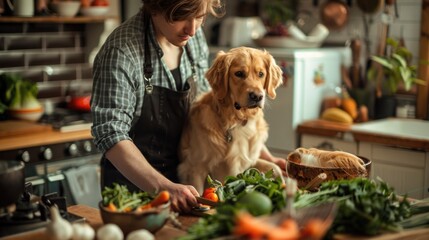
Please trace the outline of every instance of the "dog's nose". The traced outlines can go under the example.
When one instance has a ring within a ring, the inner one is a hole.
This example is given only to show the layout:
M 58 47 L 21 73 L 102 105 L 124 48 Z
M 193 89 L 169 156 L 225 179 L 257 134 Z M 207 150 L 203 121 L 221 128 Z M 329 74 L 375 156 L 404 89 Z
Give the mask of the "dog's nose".
M 249 95 L 249 99 L 255 102 L 258 102 L 262 100 L 263 99 L 263 95 L 261 94 L 257 94 L 254 92 L 250 92 Z

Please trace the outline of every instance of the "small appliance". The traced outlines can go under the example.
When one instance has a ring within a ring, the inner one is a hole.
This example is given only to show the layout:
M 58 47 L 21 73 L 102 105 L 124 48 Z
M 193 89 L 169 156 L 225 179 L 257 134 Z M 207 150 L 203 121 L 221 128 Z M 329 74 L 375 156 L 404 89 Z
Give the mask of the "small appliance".
M 254 39 L 263 37 L 267 31 L 260 17 L 229 17 L 222 21 L 220 28 L 219 43 L 220 46 L 236 47 L 241 46 L 254 46 L 253 38 Z

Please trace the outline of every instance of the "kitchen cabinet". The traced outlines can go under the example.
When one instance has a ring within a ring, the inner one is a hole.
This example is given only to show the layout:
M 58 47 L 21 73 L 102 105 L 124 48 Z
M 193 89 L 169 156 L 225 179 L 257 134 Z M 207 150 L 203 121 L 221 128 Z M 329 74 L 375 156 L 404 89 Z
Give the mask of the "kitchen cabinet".
M 298 146 L 308 148 L 313 147 L 321 149 L 330 150 L 340 150 L 356 154 L 358 149 L 357 144 L 354 140 L 352 134 L 348 131 L 350 131 L 350 125 L 347 124 L 335 123 L 329 121 L 321 120 L 313 120 L 304 122 L 298 125 L 297 129 L 297 133 L 299 137 Z
M 401 195 L 407 194 L 410 197 L 418 199 L 429 197 L 428 191 L 429 185 L 429 152 L 387 146 L 385 145 L 367 142 L 359 142 L 358 147 L 358 155 L 371 159 L 372 163 L 371 178 L 379 177 L 385 181 L 391 186 L 394 187 L 396 192 Z
M 363 131 L 360 124 L 348 125 L 320 120 L 311 120 L 299 124 L 297 130 L 300 140 L 300 146 L 308 148 L 308 147 L 329 148 L 349 152 L 370 159 L 372 162 L 370 176 L 373 180 L 379 177 L 393 187 L 398 194 L 406 194 L 410 197 L 420 199 L 429 197 L 429 141 L 424 138 L 419 138 L 404 134 L 400 135 L 394 134 L 404 127 L 396 127 L 399 129 L 392 129 L 387 133 L 381 133 L 381 127 L 377 127 L 372 130 L 368 127 Z M 409 123 L 405 126 L 418 126 L 420 134 L 426 128 L 419 125 L 429 124 L 429 123 L 416 120 L 404 119 L 401 121 L 413 121 L 413 123 Z M 395 123 L 401 120 L 393 119 L 382 120 L 385 125 Z M 366 124 L 379 124 L 375 120 Z M 412 133 L 411 129 L 408 129 L 407 134 Z
M 339 150 L 348 152 L 353 154 L 357 154 L 358 153 L 358 149 L 357 144 L 353 139 L 348 139 L 328 137 L 323 137 L 314 135 L 304 134 L 302 135 L 301 136 L 301 144 L 300 142 L 301 147 L 310 148 L 314 147 L 315 148 L 327 150 Z

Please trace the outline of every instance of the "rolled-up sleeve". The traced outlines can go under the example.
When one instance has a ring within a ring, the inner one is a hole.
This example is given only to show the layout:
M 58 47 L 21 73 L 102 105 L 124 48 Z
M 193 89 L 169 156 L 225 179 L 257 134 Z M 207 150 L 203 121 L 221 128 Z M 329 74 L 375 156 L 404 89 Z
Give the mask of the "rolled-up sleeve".
M 97 148 L 104 153 L 121 140 L 131 140 L 129 133 L 135 113 L 135 106 L 138 106 L 136 93 L 139 87 L 137 82 L 133 81 L 135 72 L 135 62 L 131 61 L 132 58 L 117 48 L 112 47 L 103 49 L 97 56 L 94 62 L 93 74 L 94 80 L 92 97 L 91 102 L 91 106 L 93 125 L 91 130 Z

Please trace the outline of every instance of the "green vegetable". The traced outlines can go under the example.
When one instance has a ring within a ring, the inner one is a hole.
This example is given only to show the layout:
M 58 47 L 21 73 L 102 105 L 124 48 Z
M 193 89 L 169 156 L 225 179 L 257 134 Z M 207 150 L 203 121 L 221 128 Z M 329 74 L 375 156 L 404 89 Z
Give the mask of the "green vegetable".
M 365 178 L 357 178 L 349 180 L 339 180 L 323 182 L 318 193 L 306 193 L 298 195 L 294 204 L 297 208 L 305 206 L 335 201 L 339 206 L 338 213 L 330 230 L 330 234 L 339 233 L 352 233 L 368 235 L 376 235 L 385 232 L 396 232 L 402 229 L 399 222 L 411 216 L 409 201 L 405 197 L 401 200 L 396 196 L 393 189 L 380 179 L 376 181 Z
M 110 202 L 116 206 L 119 212 L 121 212 L 129 208 L 132 210 L 134 210 L 138 207 L 149 202 L 154 199 L 154 195 L 147 192 L 130 192 L 126 185 L 120 185 L 116 183 L 113 183 L 113 187 L 105 187 L 102 192 L 102 196 L 103 206 L 108 206 Z
M 3 113 L 5 110 L 10 109 L 18 110 L 21 109 L 34 109 L 42 107 L 40 103 L 37 99 L 38 89 L 36 84 L 17 75 L 4 73 L 0 75 L 0 113 Z
M 254 216 L 258 216 L 262 215 L 269 214 L 272 212 L 272 203 L 270 198 L 266 195 L 260 192 L 256 191 L 252 191 L 244 194 L 237 201 L 237 203 L 241 205 L 250 213 Z
M 202 239 L 209 239 L 230 234 L 233 228 L 235 219 L 234 216 L 240 211 L 247 210 L 248 205 L 240 203 L 239 199 L 244 196 L 252 192 L 257 192 L 266 195 L 271 201 L 270 212 L 264 210 L 264 213 L 268 213 L 278 211 L 284 208 L 285 204 L 285 196 L 283 183 L 280 178 L 274 178 L 272 170 L 264 174 L 255 168 L 251 168 L 236 176 L 229 176 L 225 179 L 223 184 L 217 180 L 214 180 L 209 177 L 207 179 L 209 185 L 217 188 L 216 192 L 218 195 L 220 200 L 219 204 L 216 208 L 216 214 L 204 216 L 195 224 L 188 229 L 188 235 L 179 238 L 179 240 Z
M 410 211 L 411 211 L 412 216 L 404 220 L 399 223 L 404 229 L 426 226 L 426 228 L 429 223 L 429 198 L 413 201 L 410 203 L 411 207 Z
M 429 199 L 418 201 L 411 201 L 406 197 L 400 197 L 396 196 L 394 189 L 380 179 L 373 180 L 365 178 L 354 178 L 356 179 L 327 181 L 321 184 L 319 191 L 311 192 L 300 190 L 295 197 L 294 204 L 295 208 L 309 207 L 328 202 L 336 202 L 338 206 L 337 215 L 327 235 L 328 239 L 337 233 L 343 233 L 363 235 L 375 235 L 387 232 L 396 232 L 407 228 L 429 226 Z M 242 196 L 252 191 L 256 191 L 266 194 L 271 200 L 273 204 L 272 213 L 283 209 L 286 201 L 281 181 L 272 178 L 272 173 L 262 173 L 255 169 L 250 169 L 238 175 L 225 178 L 224 185 L 208 178 L 208 182 L 218 187 L 218 192 L 224 193 L 224 199 L 216 209 L 216 214 L 203 217 L 195 224 L 188 229 L 188 235 L 179 238 L 180 240 L 197 239 L 210 239 L 222 236 L 230 235 L 234 225 L 234 217 L 239 211 L 246 210 L 245 206 L 237 201 Z M 243 180 L 245 185 L 242 189 Z

